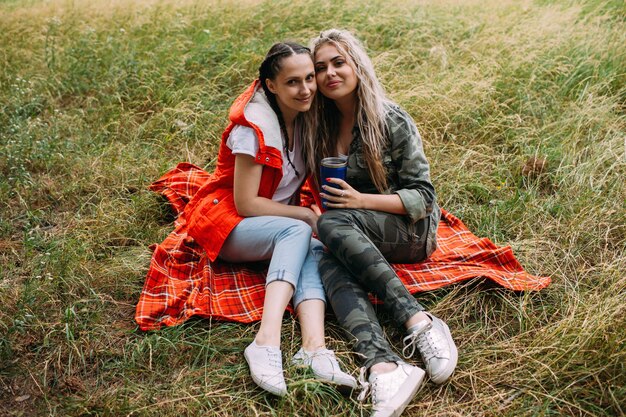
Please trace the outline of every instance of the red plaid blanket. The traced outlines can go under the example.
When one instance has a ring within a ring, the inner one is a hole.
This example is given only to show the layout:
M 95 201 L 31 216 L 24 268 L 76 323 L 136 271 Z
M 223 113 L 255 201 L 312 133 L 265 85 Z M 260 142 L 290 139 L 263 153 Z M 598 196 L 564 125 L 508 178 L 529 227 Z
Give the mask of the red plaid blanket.
M 135 319 L 143 331 L 180 324 L 193 316 L 248 323 L 260 320 L 262 312 L 266 266 L 262 263 L 248 264 L 229 264 L 221 262 L 210 262 L 201 247 L 184 232 L 184 227 L 176 221 L 174 230 L 161 244 L 151 246 L 153 254 L 146 280 L 137 306 Z M 534 276 L 526 273 L 514 256 L 510 247 L 498 247 L 488 239 L 475 237 L 458 218 L 443 210 L 437 236 L 438 248 L 426 262 L 415 264 L 393 264 L 394 268 L 411 293 L 430 290 L 477 277 L 486 277 L 511 290 L 539 290 L 550 284 L 550 278 Z M 192 164 L 182 163 L 151 185 L 150 189 L 166 196 L 177 214 L 182 211 L 191 197 L 210 178 L 210 174 Z

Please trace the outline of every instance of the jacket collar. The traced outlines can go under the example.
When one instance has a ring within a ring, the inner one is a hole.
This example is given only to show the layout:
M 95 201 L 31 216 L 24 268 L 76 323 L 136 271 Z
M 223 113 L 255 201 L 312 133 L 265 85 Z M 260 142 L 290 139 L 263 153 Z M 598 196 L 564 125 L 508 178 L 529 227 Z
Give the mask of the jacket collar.
M 277 115 L 271 107 L 269 101 L 259 83 L 258 87 L 248 103 L 244 109 L 244 116 L 249 123 L 262 131 L 262 140 L 260 137 L 260 147 L 269 146 L 278 149 L 282 149 L 282 136 L 279 121 Z

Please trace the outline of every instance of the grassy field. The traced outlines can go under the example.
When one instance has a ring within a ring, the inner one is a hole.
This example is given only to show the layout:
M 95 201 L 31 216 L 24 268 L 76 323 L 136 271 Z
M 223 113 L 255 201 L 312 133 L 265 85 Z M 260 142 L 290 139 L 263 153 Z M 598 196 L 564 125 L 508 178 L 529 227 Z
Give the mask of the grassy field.
M 132 318 L 151 255 L 147 245 L 161 241 L 172 228 L 172 217 L 164 201 L 147 190 L 148 184 L 181 160 L 212 169 L 230 102 L 254 77 L 263 55 L 274 41 L 288 39 L 305 42 L 327 27 L 350 28 L 365 42 L 389 95 L 413 116 L 422 133 L 441 205 L 462 219 L 478 235 L 511 247 L 530 273 L 552 276 L 552 286 L 538 293 L 517 294 L 477 281 L 421 295 L 418 299 L 450 324 L 461 354 L 456 375 L 441 388 L 427 383 L 404 414 L 418 416 L 612 416 L 626 415 L 626 7 L 623 1 L 371 1 L 172 1 L 1 0 L 0 15 L 0 415 L 197 416 L 351 416 L 368 415 L 370 410 L 294 369 L 287 368 L 290 395 L 281 400 L 265 394 L 252 383 L 242 354 L 257 326 L 199 320 L 153 333 L 140 333 Z M 359 366 L 334 319 L 329 316 L 327 344 L 336 349 L 346 368 L 356 373 Z M 299 345 L 299 332 L 291 316 L 284 319 L 284 357 L 293 354 Z M 388 333 L 399 349 L 400 331 L 386 322 Z

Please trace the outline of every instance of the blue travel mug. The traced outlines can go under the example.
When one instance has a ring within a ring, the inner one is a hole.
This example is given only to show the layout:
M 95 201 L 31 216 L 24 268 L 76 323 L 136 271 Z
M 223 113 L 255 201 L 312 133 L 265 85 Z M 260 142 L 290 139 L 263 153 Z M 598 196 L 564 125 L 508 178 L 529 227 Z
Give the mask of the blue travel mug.
M 324 185 L 328 185 L 332 187 L 340 189 L 341 187 L 336 184 L 327 182 L 325 178 L 337 178 L 345 180 L 346 176 L 347 168 L 347 159 L 339 157 L 328 157 L 321 160 L 320 168 L 321 184 Z M 331 209 L 328 207 L 326 207 L 326 200 L 322 198 L 322 203 L 324 208 Z

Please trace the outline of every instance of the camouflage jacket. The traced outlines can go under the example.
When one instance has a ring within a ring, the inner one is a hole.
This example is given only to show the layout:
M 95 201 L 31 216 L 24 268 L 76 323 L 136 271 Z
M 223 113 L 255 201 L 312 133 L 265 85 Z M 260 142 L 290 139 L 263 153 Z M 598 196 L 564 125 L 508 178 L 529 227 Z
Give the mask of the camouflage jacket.
M 396 105 L 391 105 L 388 110 L 386 120 L 388 139 L 387 147 L 383 152 L 383 163 L 387 171 L 388 190 L 385 192 L 398 194 L 407 212 L 407 216 L 412 223 L 429 216 L 429 234 L 427 250 L 428 256 L 434 251 L 436 232 L 441 214 L 436 201 L 436 193 L 430 179 L 430 171 L 429 164 L 424 153 L 421 137 L 411 117 L 404 111 Z M 379 193 L 371 180 L 363 154 L 361 135 L 356 125 L 353 130 L 353 140 L 350 146 L 346 181 L 354 188 L 363 193 Z

